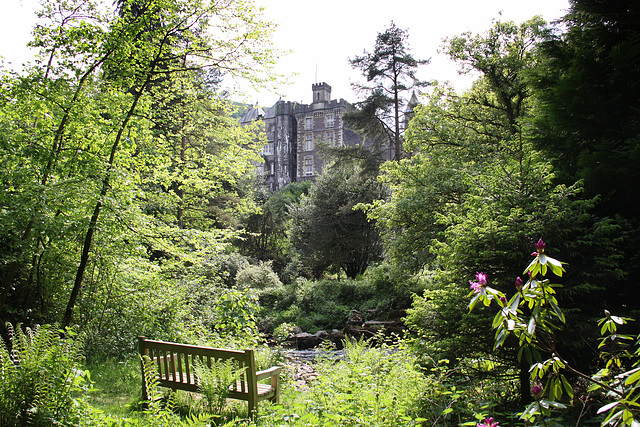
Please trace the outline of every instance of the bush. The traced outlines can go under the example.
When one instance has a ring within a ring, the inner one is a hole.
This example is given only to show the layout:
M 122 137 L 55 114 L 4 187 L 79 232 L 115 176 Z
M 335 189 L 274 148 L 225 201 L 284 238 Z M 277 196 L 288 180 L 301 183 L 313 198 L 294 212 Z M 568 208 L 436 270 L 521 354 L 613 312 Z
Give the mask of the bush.
M 264 262 L 260 261 L 257 265 L 246 265 L 239 270 L 236 275 L 236 282 L 237 286 L 243 289 L 249 289 L 262 290 L 282 287 L 282 283 L 277 275 L 272 270 L 271 262 Z

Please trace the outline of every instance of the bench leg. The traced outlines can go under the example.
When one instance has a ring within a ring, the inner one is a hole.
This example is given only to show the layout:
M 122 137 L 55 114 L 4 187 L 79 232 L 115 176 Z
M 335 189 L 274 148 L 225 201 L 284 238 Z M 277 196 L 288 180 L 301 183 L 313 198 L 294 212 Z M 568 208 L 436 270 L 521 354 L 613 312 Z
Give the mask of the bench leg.
M 269 401 L 277 404 L 279 400 L 280 389 L 279 388 L 279 375 L 273 375 L 270 380 L 272 389 L 275 391 L 274 396 L 273 396 L 268 399 Z
M 252 399 L 248 400 L 248 416 L 253 419 L 257 418 L 258 410 L 258 404 L 257 399 Z

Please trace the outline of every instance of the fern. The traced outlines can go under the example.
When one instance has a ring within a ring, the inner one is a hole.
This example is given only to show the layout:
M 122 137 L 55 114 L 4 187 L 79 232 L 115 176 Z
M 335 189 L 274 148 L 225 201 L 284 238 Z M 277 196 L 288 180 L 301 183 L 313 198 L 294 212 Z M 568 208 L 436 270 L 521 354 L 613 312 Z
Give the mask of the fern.
M 55 325 L 44 325 L 23 330 L 18 324 L 15 328 L 8 322 L 6 326 L 9 338 L 9 348 L 3 343 L 0 349 L 0 425 L 49 425 L 63 422 L 67 423 L 78 418 L 78 408 L 73 398 L 76 392 L 86 390 L 87 380 L 87 373 L 78 369 L 82 355 L 82 340 L 78 339 L 74 331 L 68 328 L 63 334 Z
M 146 355 L 142 355 L 141 357 L 143 380 L 146 393 L 146 402 L 143 402 L 148 409 L 154 410 L 159 408 L 159 404 L 163 396 L 162 392 L 159 389 L 159 377 L 155 366 L 152 360 Z
M 202 363 L 196 363 L 194 367 L 200 390 L 205 397 L 207 403 L 208 411 L 213 414 L 220 414 L 223 409 L 230 390 L 231 385 L 241 378 L 242 370 L 234 367 L 232 360 L 213 360 L 210 368 Z

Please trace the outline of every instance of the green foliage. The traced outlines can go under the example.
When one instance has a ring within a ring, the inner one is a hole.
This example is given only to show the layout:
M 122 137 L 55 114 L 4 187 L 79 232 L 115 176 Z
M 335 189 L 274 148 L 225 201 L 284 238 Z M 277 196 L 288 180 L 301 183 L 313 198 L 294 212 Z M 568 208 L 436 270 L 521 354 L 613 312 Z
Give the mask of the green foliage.
M 214 310 L 216 314 L 215 328 L 216 332 L 222 336 L 233 336 L 249 342 L 255 342 L 259 337 L 256 322 L 256 316 L 258 312 L 258 299 L 256 295 L 252 293 L 247 293 L 235 290 L 229 290 L 220 296 L 216 303 Z
M 417 410 L 421 396 L 425 393 L 424 378 L 417 368 L 414 360 L 404 347 L 400 345 L 373 347 L 362 341 L 345 343 L 346 354 L 345 359 L 337 362 L 331 358 L 321 359 L 315 366 L 319 374 L 318 379 L 310 383 L 308 391 L 294 394 L 287 393 L 281 398 L 282 406 L 270 414 L 263 416 L 259 425 L 317 425 L 326 426 L 339 424 L 348 426 L 365 425 L 379 425 L 400 426 L 419 425 L 421 421 Z
M 554 294 L 558 285 L 543 277 L 549 272 L 561 277 L 565 271 L 563 263 L 545 254 L 545 243 L 540 239 L 536 245 L 535 257 L 522 273 L 529 275 L 526 283 L 518 277 L 516 281 L 516 292 L 508 302 L 504 294 L 488 286 L 487 276 L 481 273 L 476 274 L 477 282 L 472 282 L 469 296 L 473 296 L 469 305 L 471 311 L 478 301 L 489 307 L 494 300 L 500 309 L 494 318 L 492 327 L 495 331 L 494 344 L 496 348 L 502 346 L 509 335 L 517 337 L 519 346 L 518 359 L 525 358 L 531 366 L 529 373 L 533 384 L 532 393 L 535 400 L 522 412 L 521 418 L 529 423 L 538 422 L 551 416 L 552 410 L 566 409 L 566 405 L 559 402 L 565 395 L 570 399 L 574 399 L 574 388 L 563 372 L 567 371 L 590 383 L 589 391 L 605 391 L 603 398 L 611 402 L 599 408 L 598 413 L 608 413 L 601 425 L 636 425 L 640 416 L 638 409 L 640 382 L 640 335 L 635 340 L 636 350 L 629 351 L 628 343 L 634 343 L 634 337 L 618 333 L 618 328 L 632 319 L 612 315 L 608 310 L 598 324 L 601 328 L 600 357 L 605 363 L 605 367 L 591 377 L 575 369 L 561 356 L 555 341 L 555 333 L 565 322 L 565 317 Z M 623 367 L 622 359 L 628 360 L 628 369 Z M 541 354 L 551 355 L 542 361 Z
M 72 424 L 78 422 L 81 407 L 77 399 L 79 393 L 81 397 L 89 385 L 89 372 L 80 370 L 80 363 L 82 356 L 82 340 L 73 330 L 59 331 L 56 325 L 44 325 L 33 328 L 27 328 L 23 331 L 21 325 L 13 326 L 8 322 L 6 326 L 10 340 L 8 349 L 4 344 L 0 350 L 0 371 L 2 375 L 0 383 L 0 423 L 4 426 L 46 426 L 58 423 L 67 423 Z
M 308 195 L 312 182 L 307 180 L 300 182 L 292 182 L 285 187 L 274 193 L 258 192 L 256 198 L 261 210 L 248 215 L 244 221 L 245 231 L 235 244 L 243 253 L 260 260 L 272 260 L 276 269 L 281 270 L 290 260 L 291 244 L 287 235 L 291 220 L 289 213 L 292 208 L 300 203 L 303 196 Z
M 590 318 L 582 325 L 590 325 L 605 308 L 620 315 L 637 317 L 637 311 L 627 301 L 639 299 L 634 277 L 639 268 L 637 255 L 640 247 L 638 204 L 626 202 L 638 199 L 638 187 L 625 183 L 638 181 L 639 127 L 639 88 L 630 82 L 637 81 L 640 59 L 637 54 L 640 32 L 637 25 L 640 10 L 637 2 L 625 0 L 612 2 L 574 0 L 570 2 L 570 7 L 561 24 L 562 32 L 548 36 L 540 45 L 538 61 L 529 81 L 537 99 L 534 143 L 554 164 L 559 182 L 572 182 L 579 179 L 584 183 L 584 198 L 597 197 L 598 202 L 593 208 L 592 230 L 564 238 L 571 245 L 566 252 L 566 260 L 576 272 L 586 279 L 574 282 L 567 276 L 566 291 L 574 293 L 573 298 L 581 298 L 581 310 L 589 310 Z M 590 287 L 598 287 L 598 283 L 606 283 L 606 288 L 586 301 L 580 295 Z M 572 310 L 567 310 L 567 318 L 572 316 Z
M 639 178 L 635 165 L 638 160 L 640 90 L 633 82 L 640 78 L 640 58 L 636 53 L 640 44 L 640 31 L 636 25 L 640 16 L 640 8 L 637 2 L 630 0 L 611 2 L 573 0 L 561 24 L 565 26 L 563 34 L 547 38 L 541 47 L 542 54 L 532 82 L 541 101 L 537 123 L 539 131 L 538 143 L 553 159 L 564 180 L 584 179 L 587 197 L 602 194 L 601 215 L 608 216 L 615 212 L 629 218 L 638 218 L 637 205 L 624 202 L 638 199 L 637 186 L 627 186 L 625 182 L 636 182 Z
M 281 288 L 283 284 L 273 270 L 270 262 L 260 262 L 256 265 L 248 265 L 238 271 L 236 278 L 236 282 L 237 286 L 243 289 L 248 289 L 258 291 Z
M 90 327 L 89 344 L 125 353 L 131 337 L 119 332 L 146 329 L 156 336 L 165 335 L 183 315 L 178 309 L 186 296 L 184 284 L 194 284 L 194 272 L 225 247 L 239 218 L 253 208 L 247 192 L 256 146 L 253 128 L 240 126 L 215 86 L 219 74 L 201 71 L 213 68 L 259 83 L 267 80 L 262 72 L 272 64 L 272 50 L 265 44 L 270 28 L 251 1 L 233 0 L 222 8 L 195 0 L 157 0 L 138 8 L 131 2 L 120 2 L 120 16 L 104 13 L 110 5 L 71 0 L 67 2 L 45 1 L 42 22 L 35 30 L 33 44 L 39 51 L 38 61 L 16 76 L 2 71 L 0 129 L 2 172 L 1 248 L 0 310 L 4 318 L 34 322 L 62 320 L 65 325 L 76 321 Z
M 375 180 L 357 175 L 355 167 L 344 165 L 336 165 L 321 175 L 310 191 L 309 197 L 303 198 L 301 204 L 290 209 L 293 220 L 290 235 L 293 247 L 300 253 L 303 263 L 311 269 L 317 278 L 327 269 L 336 272 L 344 271 L 348 278 L 353 278 L 364 273 L 368 266 L 381 259 L 382 249 L 377 231 L 373 222 L 367 219 L 366 213 L 356 207 L 362 203 L 369 203 L 383 195 L 383 189 Z
M 230 388 L 241 376 L 241 372 L 234 368 L 232 360 L 213 360 L 210 367 L 198 362 L 194 367 L 198 381 L 199 389 L 205 397 L 208 412 L 215 415 L 221 414 L 226 402 Z
M 291 323 L 296 325 L 306 332 L 314 332 L 321 329 L 343 328 L 352 310 L 363 311 L 369 308 L 377 295 L 375 288 L 366 280 L 362 278 L 353 280 L 349 279 L 334 280 L 330 279 L 323 279 L 317 281 L 299 278 L 295 282 L 285 285 L 284 292 L 279 299 L 270 298 L 276 302 L 265 310 L 266 320 L 271 324 Z M 381 303 L 383 308 L 387 308 L 390 304 Z M 384 311 L 377 313 L 383 315 Z

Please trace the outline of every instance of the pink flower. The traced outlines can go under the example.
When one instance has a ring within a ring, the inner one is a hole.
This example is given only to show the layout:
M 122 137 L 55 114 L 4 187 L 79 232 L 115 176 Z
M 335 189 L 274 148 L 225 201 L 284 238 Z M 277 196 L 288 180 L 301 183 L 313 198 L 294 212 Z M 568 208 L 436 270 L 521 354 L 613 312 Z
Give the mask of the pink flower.
M 477 426 L 478 427 L 500 427 L 497 421 L 495 423 L 492 417 L 487 417 L 489 418 L 485 418 L 485 419 L 482 423 L 478 423 Z
M 482 287 L 486 286 L 487 282 L 487 277 L 485 273 L 477 272 L 476 274 L 476 278 L 477 282 L 471 281 L 472 280 L 469 281 L 470 285 L 470 289 L 471 289 L 475 292 L 473 293 L 478 293 L 481 291 Z
M 543 391 L 543 389 L 539 384 L 538 386 L 537 384 L 533 386 L 531 390 L 532 395 L 537 399 Z
M 544 253 L 545 248 L 546 246 L 545 242 L 541 239 L 539 239 L 535 246 L 538 253 Z
M 481 272 L 477 272 L 476 275 L 476 279 L 480 284 L 485 285 L 487 284 L 487 276 L 486 274 Z
M 480 289 L 484 286 L 482 284 L 477 282 L 469 281 L 470 285 L 470 289 L 471 289 L 475 292 L 473 293 L 478 293 L 482 290 Z
M 506 298 L 507 297 L 501 296 L 500 295 L 499 300 L 502 302 L 503 306 L 506 306 L 508 302 Z

